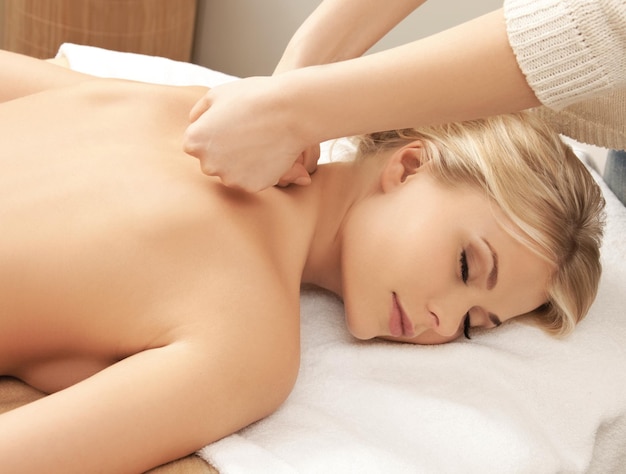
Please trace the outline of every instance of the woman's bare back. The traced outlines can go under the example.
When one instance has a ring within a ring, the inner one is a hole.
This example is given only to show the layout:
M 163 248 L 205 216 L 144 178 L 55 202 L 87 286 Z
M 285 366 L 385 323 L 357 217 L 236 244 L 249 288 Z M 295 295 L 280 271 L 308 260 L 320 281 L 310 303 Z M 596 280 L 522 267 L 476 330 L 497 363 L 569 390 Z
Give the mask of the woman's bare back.
M 16 376 L 44 391 L 53 392 L 78 384 L 49 398 L 14 411 L 22 416 L 12 421 L 12 411 L 0 417 L 0 432 L 16 435 L 7 441 L 21 442 L 17 427 L 36 419 L 48 427 L 40 433 L 65 429 L 64 439 L 73 441 L 79 429 L 68 412 L 60 425 L 51 419 L 41 421 L 40 410 L 80 411 L 89 395 L 106 399 L 116 419 L 137 416 L 136 422 L 147 423 L 146 419 L 126 408 L 115 412 L 116 403 L 133 403 L 132 396 L 117 401 L 116 382 L 138 384 L 137 400 L 158 403 L 147 395 L 159 390 L 171 406 L 169 420 L 176 420 L 182 441 L 166 446 L 149 460 L 128 458 L 125 467 L 146 468 L 181 455 L 270 413 L 289 392 L 297 371 L 299 281 L 312 228 L 290 229 L 288 217 L 301 210 L 278 189 L 250 197 L 227 189 L 199 173 L 197 161 L 182 152 L 181 140 L 190 107 L 204 91 L 199 88 L 180 89 L 113 81 L 91 81 L 74 87 L 56 89 L 0 104 L 0 226 L 0 374 Z M 122 440 L 110 440 L 112 452 L 124 451 Z M 192 389 L 207 392 L 201 397 L 188 395 Z M 96 412 L 94 422 L 112 416 Z M 196 417 L 205 415 L 204 426 L 197 426 Z M 158 381 L 148 376 L 162 370 Z M 117 437 L 114 425 L 109 438 Z M 141 442 L 150 442 L 143 432 Z

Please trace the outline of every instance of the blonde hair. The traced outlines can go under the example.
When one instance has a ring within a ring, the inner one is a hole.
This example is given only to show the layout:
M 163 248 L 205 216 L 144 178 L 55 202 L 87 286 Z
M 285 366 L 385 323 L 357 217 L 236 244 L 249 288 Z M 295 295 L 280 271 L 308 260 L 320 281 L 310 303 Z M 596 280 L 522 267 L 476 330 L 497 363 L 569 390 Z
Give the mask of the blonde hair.
M 599 187 L 583 164 L 558 135 L 536 116 L 528 113 L 517 113 L 458 123 L 375 133 L 357 138 L 357 158 L 396 148 L 415 140 L 423 142 L 422 164 L 428 162 L 431 170 L 440 182 L 451 186 L 467 184 L 483 191 L 517 227 L 518 231 L 508 230 L 512 235 L 550 263 L 555 270 L 548 287 L 548 302 L 523 317 L 537 323 L 552 335 L 566 335 L 586 314 L 596 295 L 601 273 L 600 252 L 604 215 L 604 200 Z

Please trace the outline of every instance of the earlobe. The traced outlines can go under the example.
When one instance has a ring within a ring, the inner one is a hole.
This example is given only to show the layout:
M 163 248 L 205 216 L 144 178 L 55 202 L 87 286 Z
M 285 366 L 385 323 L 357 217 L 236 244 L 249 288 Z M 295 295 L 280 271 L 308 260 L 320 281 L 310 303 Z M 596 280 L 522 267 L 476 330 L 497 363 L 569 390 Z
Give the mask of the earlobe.
M 416 173 L 421 164 L 422 145 L 421 141 L 415 141 L 393 152 L 384 167 L 381 176 L 381 186 L 384 192 L 390 192 L 404 183 L 408 177 Z

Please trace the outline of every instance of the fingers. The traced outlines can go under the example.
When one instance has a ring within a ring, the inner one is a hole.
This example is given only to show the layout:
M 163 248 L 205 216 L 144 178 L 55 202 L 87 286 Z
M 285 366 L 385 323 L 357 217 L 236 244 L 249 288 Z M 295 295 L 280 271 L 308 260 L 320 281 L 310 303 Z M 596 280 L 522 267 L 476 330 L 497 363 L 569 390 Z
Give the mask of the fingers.
M 196 158 L 200 159 L 202 155 L 203 150 L 201 136 L 199 136 L 201 130 L 198 130 L 198 125 L 194 122 L 189 125 L 186 129 L 183 135 L 183 151 L 188 154 Z
M 192 108 L 190 112 L 189 117 L 190 122 L 194 122 L 205 112 L 209 109 L 211 105 L 211 101 L 209 97 L 210 91 L 209 91 L 199 100 L 196 103 Z
M 277 185 L 281 187 L 285 187 L 291 184 L 297 184 L 295 185 L 305 186 L 311 184 L 311 178 L 308 171 L 302 163 L 297 160 L 293 165 L 278 181 Z
M 237 106 L 249 89 L 256 90 L 258 86 L 257 82 L 246 82 L 242 80 L 231 85 L 221 86 L 208 92 L 194 104 L 189 114 L 190 123 L 184 133 L 182 146 L 185 152 L 199 160 L 201 171 L 206 175 L 219 178 L 225 186 L 253 193 L 275 185 L 284 186 L 295 184 L 304 186 L 311 183 L 311 174 L 316 171 L 320 152 L 319 145 L 309 147 L 297 155 L 305 147 L 298 139 L 298 134 L 285 135 L 283 123 L 285 114 L 277 113 L 270 114 L 270 120 L 259 120 L 259 113 L 242 112 L 241 108 Z M 261 102 L 256 108 L 266 113 L 267 94 L 260 94 L 261 98 L 252 103 Z
M 204 149 L 203 145 L 206 141 L 206 137 L 204 137 L 202 125 L 197 122 L 200 117 L 210 108 L 210 101 L 206 93 L 202 98 L 195 103 L 189 114 L 190 123 L 185 130 L 183 137 L 183 151 L 188 154 L 196 158 L 201 159 L 203 154 Z
M 318 161 L 320 157 L 320 145 L 316 144 L 309 147 L 303 152 L 303 164 L 308 174 L 313 174 L 316 170 Z
M 277 184 L 279 186 L 284 187 L 293 184 L 304 186 L 311 184 L 311 175 L 316 171 L 318 162 L 320 155 L 320 145 L 314 145 L 309 147 L 300 154 L 290 169 L 283 174 Z

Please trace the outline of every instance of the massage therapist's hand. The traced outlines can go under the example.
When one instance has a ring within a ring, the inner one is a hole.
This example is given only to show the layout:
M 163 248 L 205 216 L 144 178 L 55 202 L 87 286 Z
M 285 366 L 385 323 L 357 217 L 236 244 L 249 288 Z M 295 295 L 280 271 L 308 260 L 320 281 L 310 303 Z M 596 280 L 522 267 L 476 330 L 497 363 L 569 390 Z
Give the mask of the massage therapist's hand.
M 307 185 L 311 182 L 310 174 L 316 170 L 320 146 L 311 146 L 299 131 L 297 113 L 291 110 L 289 99 L 276 81 L 267 77 L 253 77 L 222 85 L 208 91 L 204 97 L 197 102 L 190 114 L 191 123 L 186 130 L 183 144 L 185 152 L 199 159 L 203 173 L 220 178 L 225 185 L 250 192 L 256 192 L 276 184 L 284 186 L 290 184 Z

